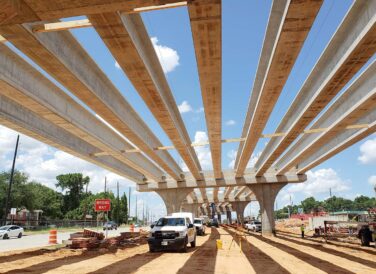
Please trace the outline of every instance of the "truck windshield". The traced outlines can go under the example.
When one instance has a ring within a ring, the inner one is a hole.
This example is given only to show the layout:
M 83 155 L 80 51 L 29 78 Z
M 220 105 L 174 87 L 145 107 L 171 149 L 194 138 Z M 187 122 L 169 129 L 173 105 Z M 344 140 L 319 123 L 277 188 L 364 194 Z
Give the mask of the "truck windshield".
M 157 223 L 156 226 L 185 226 L 185 223 L 184 218 L 160 218 Z

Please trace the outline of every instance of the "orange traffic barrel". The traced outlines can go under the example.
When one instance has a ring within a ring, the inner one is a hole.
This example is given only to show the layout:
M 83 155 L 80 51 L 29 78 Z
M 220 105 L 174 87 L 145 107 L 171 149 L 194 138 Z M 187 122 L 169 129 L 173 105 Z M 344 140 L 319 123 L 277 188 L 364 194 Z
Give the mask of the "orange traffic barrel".
M 49 233 L 49 244 L 57 244 L 57 230 L 50 230 Z

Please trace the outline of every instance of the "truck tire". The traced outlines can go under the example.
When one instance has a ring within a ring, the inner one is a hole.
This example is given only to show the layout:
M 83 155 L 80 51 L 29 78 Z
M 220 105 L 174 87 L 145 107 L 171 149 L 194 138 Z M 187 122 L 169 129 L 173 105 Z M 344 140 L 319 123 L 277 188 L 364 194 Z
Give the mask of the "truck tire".
M 22 233 L 19 233 L 18 238 L 22 238 Z
M 4 234 L 3 239 L 9 239 L 9 238 L 8 234 Z
M 149 247 L 149 252 L 151 253 L 155 252 L 155 251 L 154 247 L 150 246 Z
M 196 237 L 194 237 L 194 240 L 190 243 L 192 248 L 196 247 Z
M 188 251 L 188 245 L 187 247 L 188 243 L 188 236 L 186 236 L 184 243 L 184 245 L 181 250 L 184 254 L 185 253 Z
M 369 229 L 365 228 L 364 230 L 363 228 L 360 232 L 361 245 L 364 246 L 369 246 L 370 244 L 371 239 L 370 234 L 370 233 Z

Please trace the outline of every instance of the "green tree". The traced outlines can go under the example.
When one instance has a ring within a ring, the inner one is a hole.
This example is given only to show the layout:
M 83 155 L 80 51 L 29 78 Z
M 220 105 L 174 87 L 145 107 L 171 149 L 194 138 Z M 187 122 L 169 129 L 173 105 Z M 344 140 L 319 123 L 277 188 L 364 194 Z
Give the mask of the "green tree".
M 62 210 L 63 200 L 63 194 L 59 193 L 48 187 L 36 182 L 32 182 L 27 184 L 27 191 L 33 196 L 34 200 L 33 208 L 28 210 L 39 209 L 43 210 L 43 216 L 54 219 L 61 219 L 63 216 Z
M 353 206 L 352 204 L 353 202 L 351 200 L 340 197 L 332 196 L 334 197 L 328 198 L 328 199 L 324 201 L 323 206 L 327 211 L 331 212 L 340 211 L 353 210 Z
M 355 198 L 353 204 L 353 210 L 367 210 L 370 208 L 376 207 L 376 200 L 375 198 L 371 198 L 362 195 Z
M 11 192 L 10 197 L 10 207 L 23 208 L 34 208 L 33 203 L 35 198 L 30 195 L 29 194 L 26 188 L 27 180 L 28 182 L 28 177 L 25 173 L 15 170 L 13 179 L 14 178 Z M 0 218 L 4 218 L 4 212 L 7 194 L 8 192 L 9 182 L 10 176 L 10 172 L 2 172 L 0 175 L 0 203 L 1 207 L 0 214 Z
M 90 178 L 88 176 L 84 177 L 81 173 L 71 173 L 69 174 L 63 174 L 56 177 L 57 181 L 56 186 L 61 188 L 65 192 L 64 199 L 64 205 L 62 210 L 64 214 L 68 212 L 76 209 L 80 207 L 80 202 L 83 197 L 84 199 L 84 187 L 90 182 Z
M 314 197 L 309 197 L 307 198 L 301 202 L 301 205 L 304 211 L 304 213 L 310 213 L 317 210 L 317 209 L 320 205 L 320 202 L 316 201 Z

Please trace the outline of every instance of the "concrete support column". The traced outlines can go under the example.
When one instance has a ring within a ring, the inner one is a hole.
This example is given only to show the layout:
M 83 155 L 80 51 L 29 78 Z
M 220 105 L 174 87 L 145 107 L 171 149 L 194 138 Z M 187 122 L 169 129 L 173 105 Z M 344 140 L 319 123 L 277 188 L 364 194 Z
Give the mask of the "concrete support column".
M 236 202 L 231 202 L 231 203 L 233 210 L 235 210 L 237 214 L 237 219 L 238 223 L 244 224 L 244 211 L 246 207 L 249 203 L 249 201 L 238 201 Z
M 231 224 L 232 222 L 231 210 L 230 207 L 226 206 L 225 209 L 226 207 L 226 213 L 228 224 Z
M 270 236 L 275 234 L 274 206 L 275 199 L 278 193 L 287 183 L 281 183 L 265 184 L 259 183 L 261 184 L 257 184 L 249 185 L 249 187 L 256 197 L 259 203 L 260 207 L 262 226 L 262 236 Z
M 155 191 L 163 200 L 165 204 L 167 211 L 168 216 L 174 212 L 178 212 L 181 210 L 181 206 L 184 200 L 191 191 L 192 193 L 192 189 L 188 188 L 180 189 L 175 188 L 173 189 L 160 189 Z
M 221 224 L 222 223 L 221 218 L 221 214 L 219 211 L 217 214 L 218 223 Z
M 189 212 L 193 213 L 194 217 L 198 217 L 199 215 L 198 211 L 199 207 L 200 206 L 196 203 L 192 204 L 184 204 L 181 208 L 181 210 L 185 212 Z

